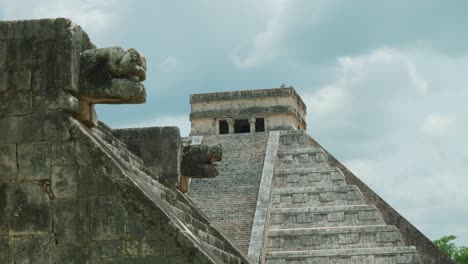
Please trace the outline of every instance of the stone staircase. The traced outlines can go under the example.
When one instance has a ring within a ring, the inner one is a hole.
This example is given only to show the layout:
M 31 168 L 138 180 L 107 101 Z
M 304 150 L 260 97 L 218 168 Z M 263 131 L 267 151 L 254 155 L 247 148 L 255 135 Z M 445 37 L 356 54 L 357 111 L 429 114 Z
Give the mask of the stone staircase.
M 243 256 L 236 247 L 232 245 L 230 241 L 211 224 L 209 219 L 204 215 L 188 197 L 177 189 L 169 189 L 155 181 L 158 175 L 153 175 L 144 165 L 142 160 L 128 150 L 126 144 L 113 136 L 112 130 L 103 123 L 100 122 L 98 127 L 92 129 L 92 133 L 100 144 L 112 153 L 118 156 L 121 167 L 133 174 L 137 174 L 140 180 L 146 181 L 148 186 L 159 193 L 165 204 L 174 214 L 200 241 L 202 245 L 218 258 L 219 263 L 238 264 L 248 263 L 247 258 Z
M 394 226 L 386 225 L 380 213 L 375 206 L 366 204 L 360 191 L 356 186 L 347 184 L 343 175 L 337 167 L 330 166 L 326 154 L 321 148 L 311 147 L 307 140 L 307 135 L 300 131 L 283 133 L 280 139 L 280 146 L 278 150 L 276 170 L 273 183 L 266 241 L 264 248 L 265 263 L 274 264 L 325 263 L 329 264 L 350 263 L 382 264 L 421 263 L 418 253 L 414 247 L 404 245 L 399 232 Z
M 258 133 L 253 133 L 203 136 L 203 143 L 208 145 L 221 144 L 223 149 L 223 159 L 218 168 L 220 175 L 214 178 L 206 179 L 192 179 L 190 185 L 188 195 L 193 202 L 206 214 L 214 225 L 222 230 L 225 235 L 238 247 L 241 252 L 247 254 L 257 200 L 268 139 L 268 133 Z

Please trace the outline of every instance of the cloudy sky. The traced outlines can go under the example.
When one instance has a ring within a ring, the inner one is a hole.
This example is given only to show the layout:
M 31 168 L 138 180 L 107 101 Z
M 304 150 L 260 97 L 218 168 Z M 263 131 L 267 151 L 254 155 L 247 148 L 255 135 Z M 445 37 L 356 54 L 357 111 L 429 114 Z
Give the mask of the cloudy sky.
M 307 104 L 309 133 L 432 240 L 451 233 L 458 236 L 457 244 L 468 245 L 468 140 L 466 133 L 468 129 L 468 1 L 423 0 L 361 1 L 293 1 L 206 0 L 188 1 L 120 1 L 116 0 L 94 1 L 76 1 L 46 0 L 42 1 L 0 0 L 0 19 L 15 19 L 57 17 L 69 17 L 84 28 L 98 47 L 117 46 L 135 48 L 145 54 L 148 63 L 147 86 L 148 99 L 145 105 L 100 106 L 97 111 L 101 119 L 113 127 L 178 125 L 183 135 L 189 134 L 189 95 L 195 93 L 277 87 L 281 84 L 294 86 Z

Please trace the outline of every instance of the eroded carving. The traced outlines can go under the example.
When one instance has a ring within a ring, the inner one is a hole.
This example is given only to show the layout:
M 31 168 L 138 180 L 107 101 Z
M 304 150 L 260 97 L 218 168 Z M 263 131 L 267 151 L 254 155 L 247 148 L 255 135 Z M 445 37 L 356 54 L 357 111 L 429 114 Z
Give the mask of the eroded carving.
M 134 49 L 130 49 L 126 51 L 119 47 L 106 48 L 86 50 L 81 54 L 80 67 L 80 114 L 78 118 L 90 126 L 97 126 L 97 118 L 94 113 L 94 104 L 98 103 L 105 104 L 122 104 L 133 103 L 137 104 L 146 102 L 146 93 L 144 85 L 140 83 L 146 79 L 146 61 L 144 56 Z
M 183 151 L 181 165 L 181 175 L 185 177 L 194 178 L 211 178 L 215 177 L 219 175 L 217 168 L 217 162 L 222 161 L 222 149 L 221 145 L 208 146 L 206 145 L 191 145 L 183 148 Z

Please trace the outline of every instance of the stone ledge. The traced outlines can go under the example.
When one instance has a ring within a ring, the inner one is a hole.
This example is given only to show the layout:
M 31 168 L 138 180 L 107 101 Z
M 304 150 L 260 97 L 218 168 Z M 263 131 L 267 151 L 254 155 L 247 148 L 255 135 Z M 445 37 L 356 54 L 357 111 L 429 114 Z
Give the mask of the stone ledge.
M 275 97 L 283 97 L 292 96 L 296 97 L 299 105 L 306 111 L 306 106 L 301 97 L 297 93 L 294 88 L 290 87 L 288 88 L 259 89 L 254 90 L 234 91 L 228 92 L 206 93 L 198 94 L 194 94 L 190 96 L 190 103 L 197 103 L 213 101 L 231 100 L 246 99 L 258 98 Z
M 267 253 L 267 259 L 280 258 L 305 257 L 341 257 L 363 255 L 383 255 L 410 254 L 417 254 L 416 248 L 412 246 L 410 247 L 372 248 L 345 249 L 336 250 L 326 250 L 304 251 L 291 251 L 275 252 L 271 252 Z

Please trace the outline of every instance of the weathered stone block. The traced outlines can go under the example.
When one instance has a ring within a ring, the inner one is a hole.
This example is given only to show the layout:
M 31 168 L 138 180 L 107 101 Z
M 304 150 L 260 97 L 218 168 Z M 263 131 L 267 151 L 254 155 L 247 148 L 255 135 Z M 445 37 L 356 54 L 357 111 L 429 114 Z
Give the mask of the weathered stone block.
M 96 247 L 87 246 L 83 245 L 59 245 L 56 250 L 57 254 L 55 257 L 56 263 L 79 264 L 83 263 L 90 264 L 100 264 L 101 262 L 99 254 L 99 249 Z
M 401 239 L 400 235 L 396 230 L 392 232 L 379 232 L 376 234 L 376 238 L 377 242 L 393 242 L 400 241 Z
M 124 214 L 124 210 L 119 199 L 114 196 L 104 196 L 100 197 L 91 198 L 90 203 L 89 212 L 93 212 L 89 215 L 91 239 L 94 240 L 112 240 L 121 239 L 124 234 L 125 218 Z
M 29 68 L 23 66 L 23 67 L 18 68 L 11 71 L 9 71 L 8 80 L 8 86 L 9 90 L 30 90 L 31 88 L 31 72 Z
M 10 227 L 10 234 L 14 235 L 25 234 L 38 234 L 50 232 L 51 226 L 51 211 L 49 198 L 46 192 L 39 187 L 36 183 L 28 182 L 17 183 L 11 184 L 10 197 L 10 213 L 9 217 Z
M 34 66 L 47 67 L 48 65 L 52 65 L 55 61 L 56 57 L 54 54 L 55 49 L 54 48 L 55 40 L 51 39 L 37 39 L 33 41 L 33 54 L 32 52 L 33 60 L 33 64 Z M 52 68 L 51 70 L 49 67 L 45 73 L 49 74 L 53 74 Z
M 70 133 L 67 126 L 70 124 L 70 119 L 73 119 L 69 115 L 62 112 L 56 112 L 54 113 L 50 113 L 44 116 L 43 130 L 45 138 L 49 140 L 49 141 L 54 140 L 66 140 L 70 138 Z
M 12 264 L 13 262 L 13 244 L 8 236 L 0 236 L 0 263 L 8 264 Z
M 8 90 L 8 73 L 7 71 L 2 69 L 0 65 L 0 93 L 4 92 Z M 1 108 L 0 111 L 2 111 Z
M 37 180 L 46 179 L 50 178 L 51 174 L 50 149 L 50 145 L 45 142 L 38 142 L 34 143 L 29 143 L 18 145 L 18 178 L 22 180 Z
M 54 203 L 53 215 L 56 238 L 59 243 L 79 242 L 90 241 L 89 226 L 89 214 L 97 214 L 100 212 L 90 212 L 88 206 L 88 201 L 79 199 L 56 199 Z
M 28 39 L 35 39 L 40 38 L 44 39 L 48 38 L 52 38 L 55 36 L 54 19 L 41 19 L 39 20 L 24 20 L 16 21 L 10 24 L 10 28 L 8 36 L 11 39 L 21 39 L 25 38 Z
M 112 131 L 115 136 L 131 147 L 130 150 L 136 155 L 142 159 L 146 167 L 148 167 L 155 175 L 159 175 L 159 180 L 164 183 L 173 184 L 178 180 L 178 162 L 180 159 L 180 152 L 179 150 L 181 145 L 180 130 L 176 127 L 152 127 L 150 128 L 118 129 Z M 154 149 L 158 149 L 160 151 L 154 151 Z
M 0 69 L 5 67 L 4 66 L 6 65 L 7 51 L 7 41 L 5 40 L 1 40 L 0 38 Z
M 140 264 L 159 263 L 175 263 L 173 262 L 168 262 L 166 256 L 149 256 L 133 257 L 124 256 L 120 257 L 104 258 L 102 260 L 102 264 Z M 190 263 L 185 260 L 184 261 L 186 262 L 178 262 L 181 263 Z
M 18 135 L 17 135 L 19 143 L 23 143 L 41 141 L 45 139 L 44 130 L 44 115 L 41 113 L 33 113 L 32 115 L 22 116 L 18 117 Z
M 100 251 L 100 256 L 103 257 L 121 256 L 124 255 L 125 249 L 125 243 L 127 243 L 123 240 L 117 240 L 113 241 L 101 241 L 97 242 L 97 245 L 99 245 Z
M 64 166 L 52 166 L 51 180 L 52 186 L 52 190 L 56 198 L 76 198 L 77 194 L 77 176 L 78 168 L 73 165 L 66 165 Z
M 337 242 L 341 245 L 346 244 L 354 244 L 359 243 L 360 239 L 360 237 L 359 233 L 342 233 L 344 234 L 339 234 L 338 237 L 339 242 Z
M 8 215 L 9 193 L 8 184 L 3 182 L 4 183 L 0 182 L 0 235 L 3 235 L 8 234 L 8 220 L 9 213 Z M 0 251 L 0 256 L 1 254 L 1 249 Z M 1 260 L 0 263 L 2 263 Z
M 7 65 L 14 68 L 15 67 L 27 65 L 32 65 L 32 40 L 23 38 L 24 39 L 9 39 L 8 44 Z
M 8 33 L 10 25 L 10 22 L 4 21 L 0 21 L 0 40 L 4 40 L 8 39 Z
M 374 264 L 394 264 L 396 263 L 395 258 L 393 255 L 384 256 L 386 255 L 382 256 L 374 256 Z
M 358 218 L 360 220 L 372 220 L 377 219 L 379 218 L 379 214 L 378 211 L 374 210 L 370 210 L 366 211 L 359 211 Z
M 0 181 L 5 180 L 11 180 L 16 179 L 17 175 L 17 170 L 16 149 L 16 145 L 14 144 L 0 144 Z
M 37 236 L 33 237 L 31 236 L 19 237 L 15 239 L 15 263 L 18 264 L 43 263 L 53 263 L 53 258 L 55 251 L 55 241 L 53 236 Z
M 327 221 L 332 222 L 341 222 L 345 220 L 345 213 L 343 212 L 332 212 L 327 215 Z
M 324 240 L 322 236 L 320 235 L 311 235 L 307 236 L 303 236 L 302 239 L 302 245 L 307 246 L 318 246 L 322 245 Z
M 51 143 L 51 161 L 53 165 L 70 165 L 77 164 L 84 167 L 92 165 L 92 158 L 90 154 L 90 151 L 88 146 L 78 141 L 59 141 Z
M 31 92 L 25 91 L 27 92 L 7 92 L 7 94 L 5 97 L 7 112 L 10 115 L 23 115 L 30 114 L 32 110 L 32 96 Z
M 181 250 L 178 247 L 175 240 L 170 231 L 165 232 L 160 230 L 149 232 L 145 227 L 140 219 L 133 211 L 128 211 L 128 222 L 127 231 L 129 236 L 126 245 L 126 254 L 131 256 L 154 255 L 174 255 L 181 254 Z
M 17 118 L 15 117 L 0 117 L 0 143 L 16 143 L 17 141 Z
M 77 188 L 77 197 L 84 197 L 100 195 L 111 195 L 116 193 L 115 185 L 107 176 L 102 173 L 96 173 L 93 167 L 89 166 L 84 167 L 80 167 L 78 173 L 77 184 L 76 182 Z

